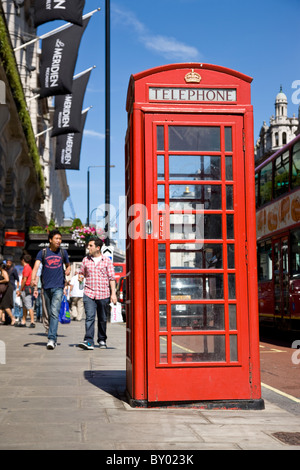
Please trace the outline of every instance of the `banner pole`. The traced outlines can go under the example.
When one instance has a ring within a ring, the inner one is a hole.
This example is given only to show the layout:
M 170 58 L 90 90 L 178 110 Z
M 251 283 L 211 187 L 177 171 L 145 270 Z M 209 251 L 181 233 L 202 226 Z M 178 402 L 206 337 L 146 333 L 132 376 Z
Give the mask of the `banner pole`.
M 35 138 L 39 137 L 49 132 L 54 128 L 52 127 L 50 127 L 45 130 L 35 135 Z
M 96 68 L 95 64 L 94 66 L 89 68 L 90 69 L 86 69 L 86 70 L 81 72 L 74 76 L 73 75 L 73 80 L 79 78 L 85 74 L 91 71 L 95 68 Z M 27 102 L 29 102 L 35 99 L 38 99 L 40 96 L 40 94 L 37 94 L 32 97 L 28 99 L 27 98 Z
M 19 46 L 14 49 L 14 53 L 40 40 L 46 39 L 48 37 L 66 29 L 74 25 L 70 22 L 63 25 L 41 36 L 39 36 L 30 41 Z M 92 16 L 96 12 L 101 10 L 101 8 L 97 8 L 97 9 L 83 16 L 82 19 L 84 20 Z
M 81 72 L 74 76 L 73 75 L 73 79 L 75 79 L 79 78 L 87 73 L 91 71 L 95 68 L 97 67 L 95 65 Z

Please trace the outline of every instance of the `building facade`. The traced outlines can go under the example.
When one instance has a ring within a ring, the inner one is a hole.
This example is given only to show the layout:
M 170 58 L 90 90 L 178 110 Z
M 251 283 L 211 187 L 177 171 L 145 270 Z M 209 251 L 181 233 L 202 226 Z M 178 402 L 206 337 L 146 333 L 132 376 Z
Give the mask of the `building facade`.
M 21 1 L 13 0 L 0 2 L 0 31 L 1 35 L 0 56 L 0 146 L 0 243 L 3 253 L 7 252 L 4 242 L 5 230 L 12 229 L 27 232 L 29 227 L 35 225 L 47 225 L 52 218 L 58 226 L 63 224 L 63 205 L 69 194 L 65 171 L 55 171 L 54 164 L 55 139 L 51 139 L 47 130 L 50 126 L 53 113 L 51 99 L 38 99 L 39 67 L 39 42 L 37 41 L 24 48 L 18 48 L 36 37 L 36 31 L 34 27 L 33 10 L 34 0 L 28 0 Z
M 266 158 L 278 150 L 284 145 L 289 142 L 295 137 L 299 124 L 299 120 L 295 115 L 292 117 L 288 117 L 288 101 L 286 96 L 283 92 L 281 87 L 279 92 L 276 97 L 275 102 L 275 117 L 274 115 L 270 117 L 270 125 L 268 126 L 265 121 L 261 128 L 258 140 L 257 139 L 255 150 L 255 163 L 256 165 L 260 163 Z

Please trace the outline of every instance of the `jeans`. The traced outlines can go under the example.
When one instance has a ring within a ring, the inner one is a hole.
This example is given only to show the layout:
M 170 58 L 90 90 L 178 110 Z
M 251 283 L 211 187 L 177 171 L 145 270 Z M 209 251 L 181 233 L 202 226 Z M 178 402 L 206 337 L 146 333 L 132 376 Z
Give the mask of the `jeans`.
M 35 300 L 35 307 L 36 319 L 39 320 L 42 318 L 42 304 L 41 293 L 41 289 L 38 289 L 38 296 Z
M 17 320 L 21 320 L 23 316 L 23 310 L 22 306 L 20 306 L 16 304 L 14 304 L 14 316 Z
M 57 332 L 59 319 L 59 315 L 63 294 L 63 288 L 52 288 L 50 289 L 44 289 L 44 295 L 47 309 L 49 316 L 49 326 L 48 339 L 56 342 L 57 336 Z
M 86 330 L 84 341 L 87 341 L 93 345 L 94 345 L 94 332 L 96 313 L 98 318 L 98 342 L 102 341 L 106 342 L 107 337 L 106 333 L 107 319 L 106 308 L 110 301 L 110 298 L 105 299 L 92 299 L 84 294 L 83 298 L 86 316 L 85 324 Z

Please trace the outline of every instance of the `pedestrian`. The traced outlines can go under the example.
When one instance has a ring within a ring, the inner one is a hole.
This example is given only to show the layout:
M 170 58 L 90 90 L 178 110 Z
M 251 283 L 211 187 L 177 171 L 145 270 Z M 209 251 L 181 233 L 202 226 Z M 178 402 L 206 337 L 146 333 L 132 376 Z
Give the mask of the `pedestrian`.
M 49 325 L 47 349 L 51 350 L 55 349 L 57 341 L 57 334 L 59 318 L 59 314 L 65 285 L 65 276 L 68 276 L 70 272 L 70 265 L 67 251 L 60 248 L 62 241 L 62 236 L 59 230 L 55 229 L 50 232 L 48 237 L 49 243 L 49 247 L 39 251 L 37 255 L 32 274 L 32 284 L 35 289 L 37 288 L 37 274 L 40 264 L 43 264 L 42 273 L 43 294 L 45 298 L 46 308 L 49 315 Z M 66 270 L 63 269 L 65 264 Z
M 13 301 L 13 287 L 9 280 L 9 275 L 6 268 L 6 263 L 2 263 L 0 266 L 0 283 L 6 285 L 6 290 L 2 293 L 0 301 L 1 320 L 1 324 L 9 324 L 9 322 L 12 326 L 15 324 L 16 320 L 12 313 L 12 310 L 14 306 Z M 4 315 L 6 314 L 8 318 Z
M 16 295 L 14 301 L 14 311 L 13 313 L 17 323 L 21 321 L 23 317 L 23 306 L 21 296 L 18 296 L 16 291 Z M 22 272 L 19 272 L 18 270 L 18 281 L 16 286 L 16 290 L 19 290 L 19 286 L 21 286 L 22 278 Z
M 76 271 L 70 282 L 70 299 L 71 305 L 70 309 L 71 319 L 74 320 L 81 321 L 84 315 L 84 311 L 83 294 L 84 290 L 85 280 L 79 282 L 78 275 L 78 271 Z
M 115 275 L 113 263 L 109 258 L 102 255 L 101 248 L 104 242 L 96 237 L 92 237 L 88 244 L 88 250 L 89 254 L 83 260 L 82 265 L 79 271 L 79 280 L 83 281 L 83 277 L 85 277 L 85 285 L 83 299 L 86 317 L 85 324 L 85 334 L 84 341 L 78 344 L 78 347 L 86 350 L 90 350 L 94 349 L 94 333 L 96 313 L 98 318 L 98 343 L 100 348 L 107 348 L 106 344 L 107 336 L 106 332 L 107 326 L 107 309 L 110 302 L 117 304 Z
M 48 337 L 49 325 L 49 315 L 47 309 L 44 292 L 42 281 L 42 271 L 43 267 L 42 263 L 41 263 L 38 268 L 35 280 L 36 285 L 34 288 L 34 297 L 37 299 L 39 295 L 39 289 L 40 291 L 40 295 L 42 318 L 41 320 L 45 329 L 45 332 Z
M 34 299 L 35 299 L 34 303 L 35 309 L 36 321 L 41 322 L 42 322 L 43 311 L 42 306 L 41 287 L 41 279 L 38 273 L 37 276 L 37 286 L 38 287 L 34 288 Z
M 29 328 L 35 328 L 34 318 L 33 303 L 33 290 L 31 286 L 32 270 L 30 265 L 31 259 L 31 255 L 27 254 L 23 254 L 21 258 L 21 263 L 23 267 L 21 286 L 17 291 L 17 295 L 21 296 L 22 300 L 23 308 L 23 317 L 21 321 L 15 326 L 22 327 L 26 327 L 27 312 L 29 312 L 30 318 L 30 323 Z
M 11 258 L 10 256 L 6 258 L 6 269 L 8 273 L 9 277 L 9 280 L 13 287 L 13 304 L 15 305 L 16 294 L 16 290 L 19 289 L 19 277 L 18 272 L 13 262 L 12 256 Z

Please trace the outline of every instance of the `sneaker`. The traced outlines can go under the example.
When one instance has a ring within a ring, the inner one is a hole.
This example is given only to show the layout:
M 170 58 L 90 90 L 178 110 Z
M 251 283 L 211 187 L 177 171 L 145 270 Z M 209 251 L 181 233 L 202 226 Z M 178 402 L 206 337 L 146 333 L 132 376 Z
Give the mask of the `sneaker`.
M 93 344 L 91 344 L 91 343 L 87 341 L 84 341 L 80 343 L 79 342 L 78 347 L 85 350 L 93 350 L 94 348 Z
M 50 350 L 54 350 L 56 346 L 56 344 L 53 340 L 49 340 L 47 344 L 47 349 Z
M 99 348 L 104 349 L 108 348 L 107 347 L 106 343 L 104 341 L 100 341 L 99 344 Z

